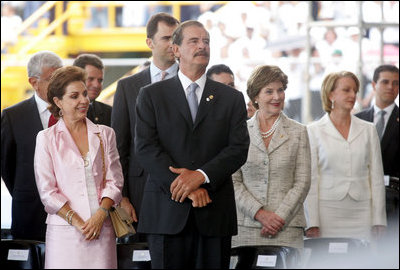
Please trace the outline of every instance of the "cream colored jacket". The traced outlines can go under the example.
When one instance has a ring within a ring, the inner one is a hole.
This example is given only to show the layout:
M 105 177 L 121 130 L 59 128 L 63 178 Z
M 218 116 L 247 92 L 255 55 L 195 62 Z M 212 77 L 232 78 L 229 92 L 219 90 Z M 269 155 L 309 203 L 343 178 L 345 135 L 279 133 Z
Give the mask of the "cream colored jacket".
M 262 207 L 266 210 L 274 212 L 286 221 L 285 226 L 305 227 L 306 224 L 303 207 L 303 203 L 310 188 L 311 166 L 310 150 L 308 137 L 306 127 L 288 118 L 282 112 L 281 121 L 273 135 L 267 150 L 260 133 L 259 125 L 256 112 L 255 116 L 247 121 L 250 138 L 250 144 L 248 158 L 246 162 L 233 176 L 237 208 L 238 224 L 244 226 L 261 228 L 261 224 L 254 219 L 256 212 Z
M 327 113 L 324 117 L 308 126 L 308 131 L 310 142 L 312 157 L 312 182 L 309 194 L 306 201 L 306 207 L 309 218 L 309 222 L 308 227 L 319 227 L 319 200 L 342 200 L 347 194 L 357 201 L 372 199 L 372 225 L 386 225 L 385 190 L 383 169 L 379 138 L 374 124 L 360 119 L 352 115 L 351 118 L 351 124 L 347 140 L 340 134 L 331 121 Z

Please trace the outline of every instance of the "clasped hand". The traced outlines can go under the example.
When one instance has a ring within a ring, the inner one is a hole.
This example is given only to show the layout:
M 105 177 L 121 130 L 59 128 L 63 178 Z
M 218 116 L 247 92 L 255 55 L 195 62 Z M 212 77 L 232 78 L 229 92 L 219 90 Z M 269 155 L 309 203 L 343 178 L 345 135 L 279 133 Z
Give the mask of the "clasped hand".
M 170 171 L 178 175 L 171 184 L 170 189 L 171 195 L 172 193 L 171 199 L 181 203 L 187 198 L 192 199 L 192 207 L 201 207 L 205 206 L 209 203 L 211 203 L 211 200 L 206 189 L 202 188 L 198 188 L 204 183 L 204 175 L 198 171 L 194 171 L 184 168 L 176 168 L 169 166 Z
M 264 210 L 265 209 L 261 209 L 256 213 L 255 218 L 257 220 L 262 224 L 261 235 L 266 236 L 273 236 L 277 234 L 283 227 L 285 225 L 285 221 L 280 216 L 273 212 Z
M 98 210 L 98 211 L 81 226 L 80 225 L 80 230 L 85 237 L 86 240 L 94 240 L 99 238 L 102 227 L 104 222 L 106 218 L 106 214 L 101 210 Z

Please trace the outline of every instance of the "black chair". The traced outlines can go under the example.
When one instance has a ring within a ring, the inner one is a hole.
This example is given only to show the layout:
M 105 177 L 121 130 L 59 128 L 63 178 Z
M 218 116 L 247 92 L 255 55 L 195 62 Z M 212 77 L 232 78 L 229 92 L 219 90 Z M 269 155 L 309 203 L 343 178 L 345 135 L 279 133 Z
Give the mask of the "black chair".
M 151 260 L 147 260 L 149 256 L 149 251 L 148 244 L 144 242 L 140 243 L 117 243 L 117 253 L 118 269 L 151 269 Z
M 290 247 L 280 246 L 239 246 L 231 249 L 231 269 L 285 269 L 296 268 L 298 267 L 300 255 L 298 250 L 294 248 Z M 266 258 L 272 259 L 271 261 L 267 260 L 262 263 L 262 260 Z M 269 257 L 262 257 L 267 256 Z
M 19 240 L 1 239 L 1 254 L 0 259 L 2 266 L 6 269 L 44 269 L 45 249 L 45 243 L 43 242 L 32 240 Z
M 11 234 L 11 229 L 3 228 L 1 228 L 1 239 L 13 239 L 12 235 Z
M 370 250 L 369 243 L 363 240 L 348 238 L 312 238 L 304 240 L 304 263 L 303 267 L 307 269 L 336 268 L 368 268 L 369 260 L 371 254 Z

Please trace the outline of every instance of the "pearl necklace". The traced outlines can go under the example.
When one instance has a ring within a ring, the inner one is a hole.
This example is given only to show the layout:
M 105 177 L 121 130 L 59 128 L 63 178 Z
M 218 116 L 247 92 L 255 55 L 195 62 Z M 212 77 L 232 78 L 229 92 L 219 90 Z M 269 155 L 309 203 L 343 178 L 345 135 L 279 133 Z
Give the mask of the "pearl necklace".
M 279 123 L 281 118 L 280 115 L 279 116 L 275 121 L 271 128 L 268 131 L 264 132 L 263 132 L 260 130 L 261 137 L 264 139 L 266 139 L 272 135 L 276 129 Z

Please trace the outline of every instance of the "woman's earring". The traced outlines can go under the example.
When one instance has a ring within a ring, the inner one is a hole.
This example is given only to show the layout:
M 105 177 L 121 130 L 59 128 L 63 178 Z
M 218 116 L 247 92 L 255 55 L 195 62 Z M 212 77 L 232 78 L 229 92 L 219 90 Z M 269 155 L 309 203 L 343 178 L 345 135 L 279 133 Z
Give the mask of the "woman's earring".
M 257 104 L 259 102 L 256 101 L 253 103 Z
M 334 100 L 331 100 L 331 110 L 335 109 L 334 108 Z
M 62 117 L 63 115 L 61 108 L 59 111 L 59 116 Z

